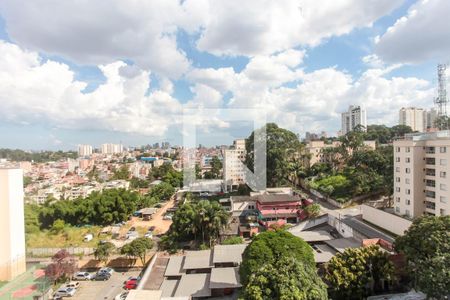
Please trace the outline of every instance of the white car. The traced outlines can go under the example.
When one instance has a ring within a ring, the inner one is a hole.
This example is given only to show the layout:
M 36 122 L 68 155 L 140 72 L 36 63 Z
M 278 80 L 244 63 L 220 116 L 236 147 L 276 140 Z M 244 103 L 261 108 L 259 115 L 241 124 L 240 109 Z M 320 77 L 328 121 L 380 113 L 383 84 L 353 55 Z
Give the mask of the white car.
M 172 215 L 166 215 L 162 218 L 165 220 L 172 220 Z
M 94 275 L 89 273 L 90 272 L 79 272 L 77 273 L 73 276 L 74 281 L 75 280 L 92 280 L 94 277 Z
M 108 267 L 103 267 L 105 268 L 101 268 L 98 272 L 99 273 L 106 273 L 110 275 L 111 275 L 115 272 L 114 271 L 113 269 Z
M 66 286 L 64 287 L 76 289 L 80 287 L 80 283 L 75 281 L 72 281 L 70 282 L 64 285 Z
M 54 298 L 69 297 L 71 297 L 75 295 L 76 289 L 68 287 L 64 287 L 57 290 L 54 295 Z
M 143 236 L 146 238 L 150 238 L 151 240 L 153 236 L 152 232 L 148 232 Z
M 114 299 L 115 300 L 124 300 L 126 299 L 128 294 L 129 294 L 129 291 L 125 291 L 117 295 Z

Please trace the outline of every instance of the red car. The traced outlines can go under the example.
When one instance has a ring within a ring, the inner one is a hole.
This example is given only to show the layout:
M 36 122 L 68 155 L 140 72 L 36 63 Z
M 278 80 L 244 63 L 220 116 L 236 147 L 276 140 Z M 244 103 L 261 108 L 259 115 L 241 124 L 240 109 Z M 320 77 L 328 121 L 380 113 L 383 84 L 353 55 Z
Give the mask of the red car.
M 124 289 L 128 290 L 132 289 L 136 289 L 138 285 L 139 282 L 137 278 L 132 278 L 130 279 L 125 282 Z

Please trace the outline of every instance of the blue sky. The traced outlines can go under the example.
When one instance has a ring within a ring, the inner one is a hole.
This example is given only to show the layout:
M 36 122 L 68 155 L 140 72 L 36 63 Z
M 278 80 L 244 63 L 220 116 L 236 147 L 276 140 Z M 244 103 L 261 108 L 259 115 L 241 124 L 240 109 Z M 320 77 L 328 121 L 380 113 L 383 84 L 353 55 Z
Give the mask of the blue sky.
M 326 131 L 333 136 L 340 128 L 340 113 L 353 103 L 367 107 L 369 124 L 396 125 L 398 109 L 404 106 L 431 107 L 436 85 L 436 63 L 448 60 L 449 43 L 441 43 L 442 49 L 433 46 L 440 38 L 449 36 L 449 30 L 441 28 L 434 20 L 437 14 L 450 11 L 449 3 L 443 0 L 425 1 L 336 1 L 325 7 L 311 1 L 302 1 L 300 9 L 297 1 L 250 1 L 246 3 L 195 1 L 138 1 L 127 6 L 120 1 L 76 2 L 72 0 L 56 4 L 49 0 L 39 0 L 35 2 L 5 0 L 0 5 L 0 78 L 4 79 L 0 86 L 0 147 L 30 149 L 75 149 L 77 144 L 99 145 L 106 142 L 120 142 L 129 147 L 164 141 L 182 145 L 182 108 L 211 109 L 263 108 L 268 119 L 303 136 L 306 131 Z M 209 145 L 230 144 L 234 138 L 249 136 L 251 127 L 231 123 L 225 124 L 212 115 L 199 117 L 198 143 Z

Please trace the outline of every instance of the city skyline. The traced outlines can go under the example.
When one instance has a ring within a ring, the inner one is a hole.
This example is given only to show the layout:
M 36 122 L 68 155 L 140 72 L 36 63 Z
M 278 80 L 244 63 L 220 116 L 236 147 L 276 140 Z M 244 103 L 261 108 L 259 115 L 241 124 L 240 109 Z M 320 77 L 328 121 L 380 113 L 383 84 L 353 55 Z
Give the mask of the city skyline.
M 265 108 L 268 120 L 303 136 L 306 131 L 317 132 L 325 131 L 334 136 L 340 130 L 341 114 L 351 105 L 360 105 L 367 109 L 367 124 L 397 125 L 399 108 L 412 106 L 427 109 L 434 107 L 433 100 L 436 96 L 436 63 L 448 61 L 449 44 L 439 42 L 450 34 L 449 29 L 435 21 L 440 15 L 450 12 L 450 4 L 445 1 L 415 1 L 339 2 L 323 7 L 308 1 L 290 1 L 274 4 L 257 2 L 216 4 L 192 1 L 138 2 L 125 8 L 119 2 L 90 4 L 89 11 L 71 1 L 57 4 L 42 0 L 39 5 L 46 13 L 34 14 L 36 4 L 18 1 L 3 1 L 0 5 L 0 96 L 1 108 L 0 113 L 0 147 L 33 150 L 76 149 L 78 144 L 122 143 L 126 146 L 168 141 L 173 145 L 182 144 L 181 123 L 183 108 Z M 206 145 L 230 144 L 234 139 L 245 138 L 252 129 L 246 124 L 231 124 L 227 127 L 218 123 L 208 123 L 198 135 L 198 143 Z

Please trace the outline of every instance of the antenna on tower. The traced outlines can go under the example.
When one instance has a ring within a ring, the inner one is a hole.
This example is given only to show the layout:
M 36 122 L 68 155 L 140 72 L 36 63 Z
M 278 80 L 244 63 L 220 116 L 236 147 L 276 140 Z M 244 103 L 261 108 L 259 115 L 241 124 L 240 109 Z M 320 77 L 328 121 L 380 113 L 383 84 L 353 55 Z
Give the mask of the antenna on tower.
M 447 115 L 447 102 L 448 104 L 446 85 L 447 84 L 446 71 L 447 65 L 445 64 L 438 64 L 437 68 L 438 74 L 438 95 L 435 99 L 434 103 L 437 105 L 438 109 L 438 117 L 448 116 Z

